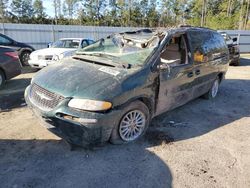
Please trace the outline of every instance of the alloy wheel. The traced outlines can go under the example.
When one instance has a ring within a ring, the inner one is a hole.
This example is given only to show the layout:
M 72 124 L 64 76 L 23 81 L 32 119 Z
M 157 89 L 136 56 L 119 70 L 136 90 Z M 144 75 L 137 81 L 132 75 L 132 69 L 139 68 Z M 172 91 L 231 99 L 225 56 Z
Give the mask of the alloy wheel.
M 120 123 L 119 130 L 120 138 L 121 136 L 122 140 L 127 141 L 127 142 L 136 140 L 143 132 L 145 128 L 146 122 L 146 117 L 144 113 L 138 110 L 132 110 L 134 111 L 129 111 L 129 112 L 125 114 Z
M 218 92 L 219 87 L 219 83 L 218 79 L 216 79 L 213 84 L 211 94 L 213 99 L 214 98 L 215 98 Z

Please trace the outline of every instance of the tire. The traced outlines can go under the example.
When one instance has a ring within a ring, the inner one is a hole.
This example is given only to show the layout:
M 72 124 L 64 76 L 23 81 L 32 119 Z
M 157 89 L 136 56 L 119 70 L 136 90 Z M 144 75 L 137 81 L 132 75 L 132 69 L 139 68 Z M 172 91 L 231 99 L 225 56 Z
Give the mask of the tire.
M 208 100 L 213 99 L 217 96 L 219 88 L 220 80 L 218 76 L 213 83 L 212 87 L 210 89 L 204 96 L 205 99 L 210 99 Z
M 235 62 L 233 65 L 235 66 L 239 66 L 240 64 L 240 60 L 239 59 L 236 61 Z
M 0 88 L 2 88 L 5 82 L 6 81 L 4 72 L 1 70 L 0 71 Z
M 151 119 L 150 117 L 150 113 L 148 108 L 143 102 L 139 101 L 136 101 L 132 102 L 123 109 L 123 112 L 119 122 L 114 128 L 111 134 L 110 141 L 113 144 L 125 144 L 133 142 L 137 140 L 144 135 L 149 125 Z M 131 120 L 133 119 L 134 121 L 135 122 L 126 124 L 125 122 L 133 121 Z M 137 117 L 137 118 L 131 118 L 131 115 L 132 116 Z M 128 116 L 132 119 L 129 120 Z M 124 133 L 128 132 L 127 135 Z
M 20 60 L 23 66 L 27 66 L 30 64 L 28 62 L 30 54 L 31 54 L 31 52 L 26 50 L 27 51 L 22 52 L 20 56 Z

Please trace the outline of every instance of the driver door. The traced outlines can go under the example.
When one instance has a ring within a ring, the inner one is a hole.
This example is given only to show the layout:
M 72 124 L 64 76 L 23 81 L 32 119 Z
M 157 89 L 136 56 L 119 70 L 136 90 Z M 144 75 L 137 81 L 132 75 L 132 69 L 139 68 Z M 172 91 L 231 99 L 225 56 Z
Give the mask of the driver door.
M 187 34 L 180 34 L 182 35 L 173 36 L 169 43 L 168 43 L 164 49 L 161 54 L 161 60 L 159 68 L 159 76 L 160 80 L 158 100 L 156 113 L 157 115 L 182 105 L 184 104 L 193 98 L 194 70 L 193 63 L 191 59 L 191 54 L 188 42 Z

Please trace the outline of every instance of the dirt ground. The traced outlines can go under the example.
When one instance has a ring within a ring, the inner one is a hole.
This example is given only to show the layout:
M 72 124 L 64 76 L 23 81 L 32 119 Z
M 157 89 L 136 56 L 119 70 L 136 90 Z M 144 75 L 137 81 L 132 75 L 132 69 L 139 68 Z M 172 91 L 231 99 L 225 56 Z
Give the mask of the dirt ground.
M 133 144 L 118 146 L 109 144 L 90 150 L 78 148 L 74 151 L 70 151 L 68 146 L 59 138 L 55 136 L 39 124 L 37 120 L 26 106 L 23 97 L 24 88 L 28 85 L 33 74 L 26 70 L 23 74 L 8 82 L 5 88 L 0 91 L 0 187 L 91 187 L 174 187 L 250 187 L 250 57 L 244 56 L 241 60 L 241 66 L 235 67 L 231 65 L 224 81 L 221 85 L 218 97 L 211 101 L 199 98 L 177 109 L 162 115 L 154 119 L 145 137 L 138 142 Z

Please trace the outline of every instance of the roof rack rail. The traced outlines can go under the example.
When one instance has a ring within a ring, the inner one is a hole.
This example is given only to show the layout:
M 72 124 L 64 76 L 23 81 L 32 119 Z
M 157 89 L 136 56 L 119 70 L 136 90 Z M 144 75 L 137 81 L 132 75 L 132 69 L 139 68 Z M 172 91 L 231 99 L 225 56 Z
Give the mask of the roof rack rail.
M 182 24 L 177 27 L 194 27 L 191 25 L 186 24 Z

